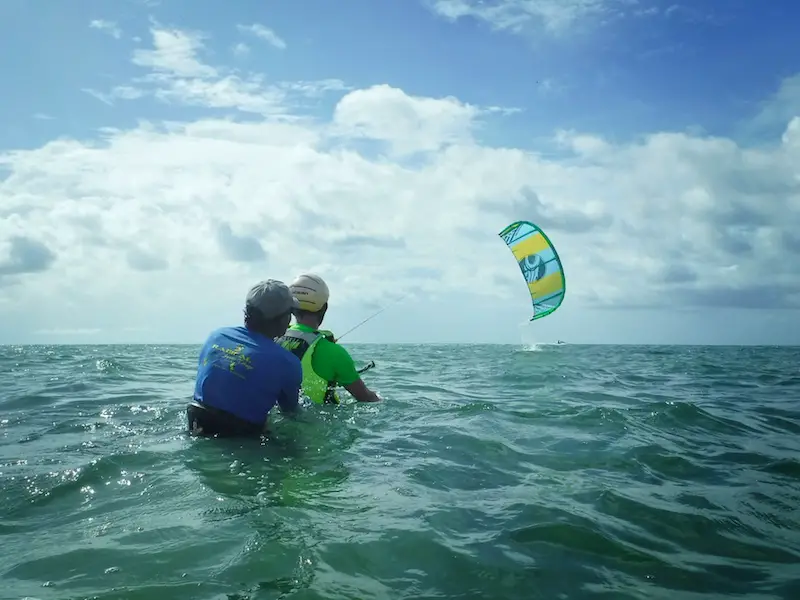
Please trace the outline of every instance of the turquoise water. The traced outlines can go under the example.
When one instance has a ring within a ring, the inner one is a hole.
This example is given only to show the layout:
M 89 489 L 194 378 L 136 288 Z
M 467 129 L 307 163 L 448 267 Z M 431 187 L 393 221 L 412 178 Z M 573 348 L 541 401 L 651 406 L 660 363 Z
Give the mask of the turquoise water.
M 370 599 L 374 598 L 619 599 L 800 599 L 800 348 L 748 348 L 553 346 L 367 346 L 350 347 L 359 361 L 375 360 L 378 366 L 365 377 L 387 399 L 382 404 L 311 408 L 298 423 L 277 418 L 272 438 L 264 442 L 192 439 L 183 435 L 185 402 L 192 388 L 197 348 L 188 346 L 0 347 L 0 598 Z

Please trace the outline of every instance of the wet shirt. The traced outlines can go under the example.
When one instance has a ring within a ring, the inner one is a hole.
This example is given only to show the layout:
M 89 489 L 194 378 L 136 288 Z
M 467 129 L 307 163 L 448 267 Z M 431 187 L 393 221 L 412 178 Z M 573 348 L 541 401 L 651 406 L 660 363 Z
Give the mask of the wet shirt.
M 348 351 L 342 346 L 326 339 L 320 339 L 316 344 L 312 358 L 312 367 L 319 376 L 328 381 L 333 381 L 340 385 L 345 386 L 352 384 L 360 378 L 353 360 Z M 290 329 L 308 332 L 315 332 L 313 328 L 300 324 L 293 324 Z
M 290 411 L 297 408 L 302 376 L 302 369 L 299 359 L 267 337 L 241 326 L 220 328 L 211 333 L 201 349 L 194 393 L 195 401 L 225 411 L 252 423 L 264 423 L 271 408 L 278 404 L 282 410 Z

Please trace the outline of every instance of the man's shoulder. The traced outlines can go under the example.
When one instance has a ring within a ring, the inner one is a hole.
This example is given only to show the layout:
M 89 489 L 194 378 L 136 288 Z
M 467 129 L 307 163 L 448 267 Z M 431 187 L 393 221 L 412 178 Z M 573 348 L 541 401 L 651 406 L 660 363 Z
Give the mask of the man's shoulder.
M 207 342 L 217 343 L 223 339 L 228 346 L 243 346 L 244 351 L 252 357 L 264 359 L 268 362 L 285 358 L 285 354 L 294 357 L 272 339 L 261 334 L 254 332 L 243 326 L 224 326 L 215 330 L 210 334 Z
M 297 356 L 287 349 L 280 345 L 276 343 L 277 351 L 283 359 L 292 365 L 297 365 L 299 369 L 301 364 L 301 360 Z
M 329 339 L 323 338 L 319 340 L 318 344 L 321 348 L 323 356 L 328 360 L 336 363 L 337 367 L 341 367 L 343 363 L 346 364 L 355 364 L 348 350 L 343 346 Z
M 232 326 L 221 326 L 214 329 L 208 334 L 207 338 L 208 340 L 222 338 L 237 338 L 246 335 L 246 329 L 242 327 Z
M 282 371 L 288 374 L 293 384 L 299 384 L 301 381 L 303 376 L 301 360 L 294 354 L 276 343 L 276 355 Z
M 283 377 L 285 373 L 291 373 L 292 378 L 301 378 L 302 374 L 302 368 L 300 359 L 280 345 L 269 339 L 261 340 L 255 351 L 251 352 L 254 361 L 262 372 L 269 373 L 270 378 L 271 376 Z
M 270 339 L 265 339 L 262 344 L 261 347 L 263 354 L 283 365 L 287 364 L 294 367 L 300 368 L 301 362 L 299 358 L 280 344 Z
M 203 342 L 203 346 L 207 348 L 224 341 L 231 341 L 237 337 L 236 327 L 222 326 L 224 327 L 219 327 L 210 331 Z
M 342 345 L 335 341 L 331 333 L 331 337 L 323 337 L 319 343 L 324 345 L 329 348 L 331 352 L 335 353 L 341 356 L 345 356 L 349 358 L 350 354 L 346 347 Z

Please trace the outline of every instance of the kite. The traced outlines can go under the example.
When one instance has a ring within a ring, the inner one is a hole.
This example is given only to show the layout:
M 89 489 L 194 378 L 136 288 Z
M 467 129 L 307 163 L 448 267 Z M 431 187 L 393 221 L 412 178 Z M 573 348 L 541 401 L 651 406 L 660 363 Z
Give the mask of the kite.
M 502 230 L 499 234 L 513 254 L 517 261 L 530 293 L 533 307 L 533 315 L 531 321 L 542 318 L 554 312 L 563 302 L 566 290 L 565 277 L 560 258 L 550 240 L 539 227 L 529 221 L 515 221 Z

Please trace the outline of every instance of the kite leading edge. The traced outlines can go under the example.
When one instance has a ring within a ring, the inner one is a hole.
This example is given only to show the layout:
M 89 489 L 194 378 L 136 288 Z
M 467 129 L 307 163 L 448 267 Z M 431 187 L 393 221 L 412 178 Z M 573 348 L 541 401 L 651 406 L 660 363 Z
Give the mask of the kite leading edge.
M 499 234 L 514 255 L 530 292 L 533 308 L 533 315 L 531 321 L 547 316 L 556 310 L 562 303 L 566 292 L 565 277 L 560 258 L 548 237 L 537 225 L 527 221 L 516 221 L 502 230 Z

